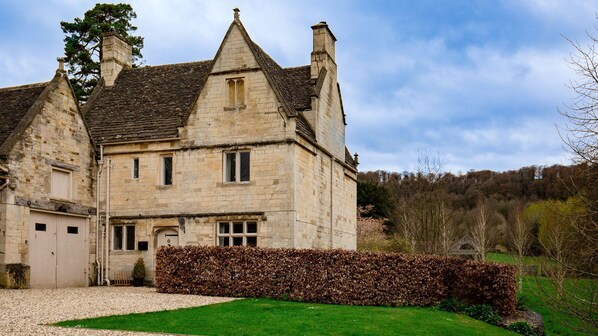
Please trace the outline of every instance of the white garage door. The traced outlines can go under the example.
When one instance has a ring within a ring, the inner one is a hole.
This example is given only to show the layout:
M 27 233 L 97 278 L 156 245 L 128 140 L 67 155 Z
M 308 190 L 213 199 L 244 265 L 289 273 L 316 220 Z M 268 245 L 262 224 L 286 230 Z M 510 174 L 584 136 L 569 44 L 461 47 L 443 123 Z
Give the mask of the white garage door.
M 49 288 L 78 287 L 87 285 L 87 265 L 88 259 L 87 236 L 87 219 L 85 218 L 37 212 L 31 211 L 31 217 L 29 247 L 30 282 L 31 288 Z

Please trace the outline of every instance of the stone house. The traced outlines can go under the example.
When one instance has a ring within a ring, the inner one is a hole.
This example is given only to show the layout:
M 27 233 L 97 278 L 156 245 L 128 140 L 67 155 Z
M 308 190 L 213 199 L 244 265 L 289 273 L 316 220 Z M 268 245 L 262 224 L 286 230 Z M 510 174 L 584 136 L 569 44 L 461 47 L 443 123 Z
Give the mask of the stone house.
M 313 48 L 310 65 L 283 69 L 249 37 L 235 9 L 235 15 L 213 60 L 136 68 L 131 67 L 131 47 L 116 34 L 104 35 L 100 82 L 80 112 L 66 80 L 60 71 L 54 81 L 60 82 L 63 112 L 47 108 L 45 113 L 67 113 L 78 122 L 77 133 L 68 134 L 82 143 L 77 144 L 65 136 L 50 139 L 47 132 L 36 137 L 20 130 L 14 130 L 33 147 L 51 142 L 68 153 L 77 153 L 79 161 L 71 157 L 48 157 L 49 166 L 69 174 L 77 191 L 65 209 L 40 196 L 38 200 L 32 197 L 42 184 L 51 192 L 48 174 L 40 183 L 18 175 L 18 171 L 33 175 L 20 149 L 4 171 L 10 180 L 19 181 L 14 189 L 10 183 L 1 192 L 0 231 L 0 264 L 19 263 L 30 264 L 33 247 L 28 235 L 42 221 L 31 215 L 43 204 L 44 213 L 84 215 L 85 220 L 86 278 L 101 284 L 129 273 L 138 257 L 144 259 L 148 272 L 147 280 L 153 280 L 154 253 L 162 245 L 202 245 L 356 249 L 356 160 L 345 147 L 345 120 L 335 60 L 335 38 L 325 21 L 313 26 Z M 10 207 L 23 207 L 20 221 L 1 211 Z M 31 263 L 31 285 L 37 287 L 35 266 Z M 22 185 L 21 199 L 15 196 Z

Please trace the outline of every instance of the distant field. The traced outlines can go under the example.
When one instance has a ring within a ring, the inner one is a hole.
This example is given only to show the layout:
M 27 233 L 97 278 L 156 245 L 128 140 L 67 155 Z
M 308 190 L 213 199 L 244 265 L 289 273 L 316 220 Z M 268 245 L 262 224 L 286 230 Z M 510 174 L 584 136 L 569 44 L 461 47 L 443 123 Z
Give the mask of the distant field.
M 394 308 L 386 307 L 326 305 L 259 299 L 246 299 L 220 304 L 169 311 L 106 317 L 62 322 L 55 324 L 59 326 L 166 333 L 213 335 L 416 335 L 464 335 L 518 335 L 500 328 L 475 320 L 463 315 L 444 312 L 433 308 L 411 307 Z

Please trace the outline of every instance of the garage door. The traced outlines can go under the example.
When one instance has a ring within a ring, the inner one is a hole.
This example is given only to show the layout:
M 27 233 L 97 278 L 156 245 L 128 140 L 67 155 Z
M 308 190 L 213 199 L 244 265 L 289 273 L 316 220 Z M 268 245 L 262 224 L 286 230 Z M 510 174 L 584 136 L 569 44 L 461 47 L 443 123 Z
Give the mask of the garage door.
M 87 219 L 85 218 L 37 212 L 32 211 L 30 216 L 31 220 L 30 228 L 29 251 L 30 279 L 31 288 L 55 288 L 87 286 L 87 263 L 88 259 L 87 236 Z

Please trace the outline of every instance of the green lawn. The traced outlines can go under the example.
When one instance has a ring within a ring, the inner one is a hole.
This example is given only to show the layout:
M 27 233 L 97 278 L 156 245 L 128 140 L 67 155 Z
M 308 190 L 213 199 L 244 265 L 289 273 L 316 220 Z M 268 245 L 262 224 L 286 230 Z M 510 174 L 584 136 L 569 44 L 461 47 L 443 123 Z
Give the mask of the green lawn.
M 575 331 L 584 324 L 579 318 L 573 317 L 559 309 L 554 303 L 550 297 L 554 298 L 556 293 L 552 282 L 548 279 L 544 277 L 532 276 L 525 276 L 523 279 L 523 290 L 522 294 L 529 299 L 528 307 L 539 313 L 543 316 L 547 335 L 571 335 L 575 336 L 587 335 L 587 333 Z M 594 291 L 598 285 L 598 280 L 580 279 L 566 279 L 564 287 L 582 297 L 589 298 L 589 292 L 593 285 Z M 486 260 L 490 261 L 511 264 L 517 264 L 516 256 L 504 253 L 489 253 Z M 528 265 L 545 265 L 550 263 L 540 257 L 525 257 L 525 263 Z
M 185 334 L 218 335 L 395 335 L 517 335 L 503 329 L 475 320 L 463 315 L 448 313 L 432 308 L 412 307 L 392 308 L 388 307 L 346 306 L 302 303 L 260 299 L 245 299 L 214 305 L 160 312 L 115 316 L 62 322 L 55 324 L 58 326 Z

